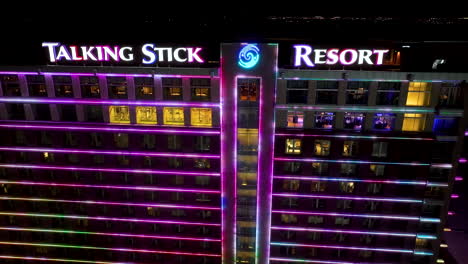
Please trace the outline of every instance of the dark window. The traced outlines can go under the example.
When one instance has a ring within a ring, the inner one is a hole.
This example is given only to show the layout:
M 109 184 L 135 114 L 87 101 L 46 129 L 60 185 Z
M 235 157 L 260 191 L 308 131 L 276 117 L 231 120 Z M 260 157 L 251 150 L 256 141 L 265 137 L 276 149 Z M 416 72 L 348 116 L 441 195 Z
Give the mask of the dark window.
M 302 171 L 302 163 L 298 162 L 285 162 L 284 167 L 284 171 L 287 173 L 298 173 Z
M 168 138 L 168 149 L 171 150 L 180 150 L 181 148 L 181 139 L 179 135 L 169 135 Z
M 18 77 L 17 75 L 2 75 L 0 78 L 1 86 L 3 90 L 3 96 L 21 96 L 21 92 Z
M 288 80 L 287 83 L 287 103 L 290 104 L 305 104 L 307 103 L 308 91 L 308 81 L 298 80 Z
M 444 82 L 441 86 L 440 94 L 439 99 L 439 106 L 442 107 L 461 107 L 462 103 L 461 87 L 456 83 L 452 83 Z
M 100 91 L 98 79 L 97 77 L 80 77 L 80 84 L 83 98 L 100 98 Z
M 373 129 L 380 130 L 393 130 L 394 128 L 394 124 L 396 115 L 391 113 L 376 113 L 374 117 L 373 128 Z
M 134 80 L 136 92 L 136 98 L 142 100 L 154 100 L 154 79 L 150 77 L 135 77 Z
M 400 92 L 401 84 L 400 82 L 379 82 L 378 84 L 377 95 L 377 99 L 376 104 L 379 105 L 398 105 Z
M 60 115 L 61 113 L 60 120 L 63 121 L 77 121 L 76 106 L 73 104 L 69 104 L 71 105 L 59 105 L 58 108 Z
M 336 81 L 317 81 L 316 96 L 316 104 L 337 104 L 338 88 L 338 84 L 340 84 Z
M 13 120 L 24 120 L 26 119 L 25 115 L 24 106 L 23 104 L 6 104 L 8 116 L 8 119 Z
M 103 122 L 102 106 L 98 105 L 88 105 L 86 106 L 85 107 L 86 111 L 86 115 L 87 121 L 92 122 Z
M 35 116 L 35 120 L 39 120 L 50 121 L 51 119 L 51 117 L 50 108 L 48 104 L 36 104 L 35 106 L 34 104 Z
M 348 82 L 348 86 L 346 92 L 346 104 L 367 104 L 368 96 L 369 82 Z
M 202 152 L 205 151 L 210 151 L 210 137 L 204 136 L 197 136 L 195 139 L 195 150 L 198 151 Z
M 47 93 L 44 76 L 42 75 L 28 75 L 27 77 L 28 87 L 30 95 L 31 96 L 43 97 L 47 97 Z
M 70 76 L 53 76 L 53 77 L 55 92 L 56 97 L 73 97 L 73 92 L 72 81 Z
M 164 100 L 182 100 L 183 98 L 182 79 L 180 78 L 162 78 L 162 85 L 164 96 Z
M 210 101 L 211 99 L 210 93 L 211 89 L 211 80 L 207 78 L 192 78 L 194 79 L 190 79 L 191 87 L 191 99 L 194 101 Z
M 354 113 L 346 112 L 344 118 L 344 128 L 346 129 L 361 130 L 363 125 L 364 115 L 363 113 Z
M 127 88 L 127 82 L 125 77 L 109 77 L 107 78 L 108 88 L 109 98 L 114 99 L 128 99 Z
M 436 134 L 445 135 L 456 135 L 458 127 L 458 119 L 456 118 L 442 118 L 436 117 L 434 121 L 433 130 Z

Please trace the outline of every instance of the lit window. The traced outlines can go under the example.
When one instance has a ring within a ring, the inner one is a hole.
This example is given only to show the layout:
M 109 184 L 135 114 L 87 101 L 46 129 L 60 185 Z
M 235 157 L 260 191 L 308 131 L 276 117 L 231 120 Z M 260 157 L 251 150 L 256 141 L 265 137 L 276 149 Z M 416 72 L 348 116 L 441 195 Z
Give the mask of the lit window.
M 345 141 L 343 145 L 343 156 L 355 156 L 357 152 L 357 142 L 353 141 Z
M 312 163 L 312 165 L 313 173 L 317 175 L 324 175 L 328 173 L 328 163 Z
M 380 130 L 392 130 L 394 127 L 395 118 L 395 114 L 388 114 L 378 113 L 374 115 L 373 129 Z
M 427 117 L 423 114 L 407 113 L 408 114 L 404 114 L 404 117 L 402 131 L 423 131 L 425 126 L 425 117 Z
M 28 85 L 29 91 L 30 96 L 40 96 L 44 97 L 47 96 L 47 92 L 45 83 L 45 79 L 43 75 L 28 75 L 27 78 Z
M 208 159 L 195 159 L 194 162 L 194 167 L 197 168 L 202 169 L 206 169 L 211 167 L 210 163 Z
M 303 126 L 304 113 L 302 112 L 294 111 L 290 111 L 288 112 L 287 123 L 287 127 L 302 128 Z
M 314 145 L 314 151 L 315 155 L 322 156 L 328 156 L 330 153 L 330 141 L 328 140 L 315 140 Z
M 113 99 L 128 99 L 127 92 L 127 81 L 125 77 L 110 77 L 107 79 L 108 85 L 109 97 Z
M 194 101 L 210 101 L 210 94 L 211 80 L 207 78 L 193 78 L 195 79 L 190 79 L 191 87 L 191 99 Z
M 21 96 L 21 91 L 19 83 L 19 80 L 17 75 L 4 75 L 0 76 L 0 85 L 3 89 L 3 96 Z
M 156 124 L 157 122 L 157 114 L 156 107 L 151 107 L 137 106 L 136 109 L 136 118 L 137 123 L 142 124 Z
M 238 87 L 239 91 L 240 101 L 251 101 L 253 102 L 257 101 L 258 92 L 259 88 L 260 80 L 258 79 L 238 79 Z
M 100 96 L 100 92 L 98 78 L 96 77 L 80 77 L 80 84 L 82 93 L 82 97 L 87 98 L 99 98 Z
M 164 121 L 164 125 L 184 125 L 184 108 L 180 107 L 164 107 L 163 111 Z
M 136 94 L 136 98 L 139 99 L 149 100 L 154 99 L 153 95 L 154 87 L 154 79 L 150 77 L 136 77 L 134 79 Z
M 410 82 L 408 90 L 408 94 L 407 98 L 406 105 L 411 106 L 428 106 L 430 102 L 431 88 L 431 83 L 421 82 Z
M 191 125 L 194 126 L 212 126 L 212 109 L 210 108 L 191 108 Z
M 300 185 L 300 184 L 299 180 L 284 180 L 283 183 L 283 188 L 284 190 L 293 191 L 297 191 L 299 189 Z
M 182 88 L 182 79 L 180 78 L 162 78 L 162 83 L 164 94 L 164 99 L 167 100 L 181 100 L 183 99 Z
M 243 153 L 256 152 L 258 147 L 258 129 L 238 128 L 237 139 L 238 137 L 238 151 Z
M 350 113 L 346 112 L 344 118 L 344 128 L 346 129 L 361 130 L 362 128 L 363 123 L 364 115 L 363 113 Z
M 378 165 L 372 164 L 371 166 L 370 164 L 370 169 L 376 177 L 377 176 L 383 176 L 384 174 L 385 165 Z
M 297 217 L 295 215 L 289 214 L 281 214 L 281 222 L 284 223 L 296 223 L 297 221 Z
M 330 129 L 333 128 L 334 113 L 326 112 L 317 112 L 315 118 L 315 127 L 318 128 Z
M 388 143 L 386 142 L 374 142 L 373 145 L 373 149 L 372 156 L 375 157 L 387 157 L 387 153 Z
M 369 82 L 348 82 L 348 86 L 346 92 L 346 104 L 367 104 L 368 98 L 368 96 Z
M 122 123 L 129 124 L 130 122 L 130 118 L 129 107 L 127 106 L 110 106 L 109 109 L 110 122 L 113 123 Z
M 353 182 L 340 182 L 340 183 L 339 187 L 341 192 L 348 193 L 353 193 L 355 188 L 355 183 Z
M 286 139 L 286 154 L 300 154 L 301 152 L 301 140 L 299 139 Z
M 72 81 L 70 76 L 54 76 L 53 78 L 55 90 L 55 95 L 58 97 L 73 97 L 73 94 Z

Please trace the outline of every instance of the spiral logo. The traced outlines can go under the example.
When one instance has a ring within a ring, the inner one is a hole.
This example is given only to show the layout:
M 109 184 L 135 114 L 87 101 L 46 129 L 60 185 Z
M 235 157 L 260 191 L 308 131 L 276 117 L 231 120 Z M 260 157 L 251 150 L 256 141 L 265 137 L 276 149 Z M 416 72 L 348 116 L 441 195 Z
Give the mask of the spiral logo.
M 248 69 L 249 69 L 255 66 L 258 62 L 260 57 L 259 50 L 259 49 L 256 44 L 248 44 L 240 50 L 238 60 L 238 64 L 242 67 Z

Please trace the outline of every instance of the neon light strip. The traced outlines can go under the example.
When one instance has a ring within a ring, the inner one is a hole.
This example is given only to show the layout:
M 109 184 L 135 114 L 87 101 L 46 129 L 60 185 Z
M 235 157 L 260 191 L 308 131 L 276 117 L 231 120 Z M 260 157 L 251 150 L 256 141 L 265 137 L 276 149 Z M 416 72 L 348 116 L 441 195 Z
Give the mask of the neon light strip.
M 14 75 L 18 74 L 27 75 L 39 75 L 39 73 L 37 72 L 15 72 L 7 71 L 4 71 L 0 72 L 0 74 L 9 75 Z
M 180 192 L 199 193 L 203 193 L 218 194 L 221 192 L 217 190 L 195 189 L 168 188 L 155 187 L 149 186 L 127 186 L 105 185 L 85 184 L 63 183 L 40 182 L 22 181 L 15 181 L 1 180 L 0 178 L 0 184 L 22 185 L 53 186 L 63 187 L 84 188 L 93 188 L 116 189 L 132 190 L 145 191 L 152 191 L 175 192 Z
M 452 164 L 432 164 L 431 167 L 440 168 L 451 168 L 453 167 Z
M 367 179 L 347 178 L 322 177 L 312 176 L 314 177 L 294 176 L 274 176 L 275 179 L 294 179 L 299 180 L 322 181 L 326 181 L 349 182 L 358 182 L 371 183 L 394 184 L 419 185 L 436 186 L 447 187 L 448 185 L 449 184 L 441 183 L 435 183 L 424 181 L 413 181 L 407 180 L 409 181 L 393 180 L 371 180 Z
M 56 170 L 79 171 L 86 171 L 109 172 L 130 173 L 153 174 L 161 174 L 180 175 L 203 176 L 219 176 L 219 173 L 215 172 L 202 172 L 204 171 L 197 172 L 175 171 L 150 170 L 140 169 L 128 169 L 106 168 L 98 168 L 76 167 L 53 166 L 39 165 L 17 164 L 0 164 L 0 168 L 9 168 L 32 169 L 47 169 Z
M 416 203 L 423 203 L 423 200 L 413 199 L 405 199 L 383 198 L 368 197 L 352 196 L 342 196 L 320 195 L 308 195 L 292 193 L 273 193 L 273 196 L 284 197 L 288 197 L 309 198 L 330 199 L 337 199 L 358 200 L 374 201 L 391 202 Z
M 358 264 L 360 263 L 353 262 L 349 262 L 333 261 L 317 260 L 313 260 L 299 259 L 283 258 L 271 257 L 270 259 L 271 261 L 286 262 L 293 262 L 310 263 L 329 264 Z
M 387 162 L 373 161 L 351 160 L 328 160 L 324 159 L 308 158 L 297 158 L 281 157 L 277 157 L 276 156 L 275 161 L 285 161 L 306 162 L 320 162 L 339 163 L 360 164 L 380 164 L 395 165 L 399 165 L 420 166 L 428 166 L 432 165 L 428 163 L 421 163 L 413 162 L 409 163 L 399 162 Z
M 455 176 L 455 181 L 462 181 L 463 179 L 463 177 L 457 176 L 456 178 Z
M 423 108 L 393 107 L 378 107 L 356 106 L 321 106 L 299 105 L 277 105 L 275 109 L 283 109 L 306 110 L 322 110 L 337 111 L 341 112 L 345 111 L 354 112 L 388 112 L 409 113 L 433 113 L 435 109 L 429 108 Z
M 271 242 L 271 245 L 282 246 L 289 246 L 304 247 L 321 248 L 336 249 L 357 250 L 375 251 L 382 252 L 395 253 L 416 254 L 416 251 L 412 250 L 404 249 L 379 248 L 369 247 L 355 247 L 343 246 L 335 245 L 303 244 L 297 243 L 279 242 Z M 424 254 L 433 254 L 428 252 L 424 252 Z
M 320 228 L 310 228 L 294 227 L 290 227 L 272 226 L 271 229 L 276 230 L 300 231 L 311 232 L 318 232 L 333 233 L 356 234 L 364 234 L 371 235 L 386 236 L 409 237 L 416 237 L 420 238 L 422 236 L 423 238 L 430 239 L 434 239 L 438 238 L 436 236 L 412 233 L 408 233 L 386 232 L 369 231 L 351 230 L 330 229 Z
M 2 71 L 0 74 L 26 75 L 38 75 L 42 74 L 47 75 L 69 75 L 74 76 L 72 75 L 83 76 L 96 76 L 119 77 L 153 77 L 153 76 L 157 77 L 180 78 L 219 78 L 218 76 L 204 75 L 191 75 L 169 74 L 147 74 L 113 73 L 82 73 L 78 72 L 74 73 L 68 72 L 22 72 L 6 71 Z
M 418 221 L 425 222 L 429 222 L 440 223 L 440 219 L 434 218 L 425 218 L 417 216 L 388 215 L 368 214 L 351 214 L 347 213 L 325 212 L 295 211 L 281 210 L 272 210 L 272 213 L 290 214 L 307 215 L 331 216 L 336 217 L 336 216 L 341 217 L 346 217 L 369 218 L 382 219 L 399 220 Z
M 128 133 L 128 132 L 143 133 L 153 133 L 176 134 L 194 134 L 215 135 L 219 135 L 220 131 L 212 130 L 196 129 L 192 130 L 182 129 L 166 128 L 150 129 L 152 128 L 145 129 L 141 128 L 121 127 L 110 127 L 116 125 L 102 126 L 88 126 L 76 125 L 72 126 L 66 125 L 43 125 L 29 124 L 25 125 L 21 124 L 0 124 L 0 127 L 9 128 L 21 129 L 22 128 L 26 129 L 51 130 L 58 130 L 81 131 L 111 132 Z
M 466 163 L 467 161 L 467 159 L 465 158 L 461 158 L 457 161 L 460 163 Z
M 124 218 L 113 217 L 95 216 L 84 216 L 74 215 L 52 214 L 25 213 L 17 212 L 0 212 L 0 215 L 13 216 L 34 217 L 53 218 L 76 219 L 81 219 L 103 221 L 130 222 L 143 223 L 162 224 L 195 225 L 218 226 L 222 226 L 217 223 L 197 222 L 177 221 L 166 220 L 148 219 Z
M 18 97 L 0 97 L 0 102 L 5 103 L 28 103 L 61 104 L 74 104 L 97 105 L 117 105 L 140 106 L 163 106 L 196 107 L 220 107 L 219 103 L 201 102 L 186 102 L 182 101 L 178 102 L 158 101 L 145 101 L 123 100 L 113 100 L 79 99 L 68 99 L 46 98 L 19 97 Z
M 79 154 L 95 154 L 116 155 L 139 156 L 165 157 L 170 157 L 193 158 L 200 158 L 215 159 L 220 158 L 220 155 L 207 154 L 201 153 L 164 153 L 160 152 L 122 151 L 109 150 L 81 149 L 57 148 L 52 148 L 16 147 L 4 147 L 0 146 L 0 151 L 13 151 L 38 152 L 49 152 L 56 153 Z
M 402 140 L 416 140 L 431 141 L 435 140 L 432 138 L 421 138 L 417 137 L 413 138 L 409 137 L 392 137 L 378 136 L 372 135 L 374 136 L 353 135 L 332 135 L 322 134 L 324 135 L 316 134 L 300 134 L 282 133 L 278 133 L 274 135 L 276 136 L 280 136 L 301 137 L 318 137 L 339 138 L 343 138 L 364 139 L 368 139 L 372 140 L 379 139 Z
M 120 202 L 100 201 L 78 200 L 49 199 L 45 198 L 36 198 L 18 197 L 0 196 L 0 200 L 26 201 L 39 202 L 49 202 L 72 203 L 84 204 L 101 205 L 105 205 L 128 206 L 152 207 L 163 208 L 172 208 L 183 209 L 206 210 L 222 210 L 218 207 L 192 206 L 188 205 L 166 204 L 161 204 L 139 203 L 126 203 Z
M 153 239 L 157 239 L 180 240 L 197 241 L 214 242 L 220 242 L 220 239 L 208 238 L 185 237 L 169 236 L 147 235 L 139 234 L 119 233 L 97 232 L 80 231 L 72 230 L 48 229 L 29 228 L 17 227 L 0 227 L 0 230 L 13 231 L 22 231 L 35 232 L 56 233 L 73 234 L 96 235 L 108 236 L 123 237 L 148 238 Z
M 74 73 L 50 72 L 42 72 L 43 75 L 58 76 L 96 76 L 96 74 L 92 73 Z
M 77 263 L 81 263 L 102 264 L 131 264 L 127 262 L 118 262 L 98 261 L 85 260 L 67 259 L 62 259 L 50 258 L 40 257 L 20 256 L 16 256 L 0 255 L 0 259 L 17 259 L 21 260 L 48 261 L 58 262 Z
M 144 253 L 159 254 L 183 255 L 196 256 L 220 257 L 221 255 L 217 254 L 199 253 L 184 252 L 168 251 L 155 250 L 145 249 L 119 248 L 100 247 L 75 245 L 61 244 L 36 243 L 16 242 L 4 241 L 0 241 L 0 245 L 13 245 L 26 246 L 49 247 L 65 248 L 82 249 L 105 250 L 109 251 L 132 252 Z

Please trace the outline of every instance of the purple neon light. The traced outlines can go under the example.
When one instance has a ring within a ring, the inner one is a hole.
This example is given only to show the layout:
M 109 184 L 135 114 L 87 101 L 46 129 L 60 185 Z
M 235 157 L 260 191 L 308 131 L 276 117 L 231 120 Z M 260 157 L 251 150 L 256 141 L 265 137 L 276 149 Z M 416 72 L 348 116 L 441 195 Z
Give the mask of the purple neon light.
M 457 194 L 451 194 L 451 198 L 455 198 L 453 199 L 459 198 L 459 195 Z
M 56 72 L 44 72 L 41 74 L 45 75 L 56 76 L 96 76 L 96 74 L 92 73 L 74 73 Z
M 41 257 L 21 256 L 1 255 L 0 254 L 0 259 L 11 259 L 22 260 L 45 261 L 58 262 L 75 263 L 79 263 L 100 264 L 131 264 L 127 262 L 113 262 L 105 261 L 87 260 L 67 259 L 51 258 Z
M 70 99 L 48 98 L 19 97 L 0 97 L 0 102 L 5 103 L 35 103 L 58 104 L 74 104 L 97 105 L 118 105 L 141 106 L 163 106 L 196 107 L 219 107 L 219 103 L 201 102 L 186 102 L 152 101 L 144 101 L 122 100 L 110 100 L 82 99 Z
M 357 250 L 376 251 L 380 252 L 399 253 L 404 253 L 413 254 L 414 252 L 413 250 L 405 249 L 380 248 L 370 247 L 358 247 L 346 246 L 334 245 L 312 244 L 291 243 L 287 242 L 271 242 L 271 245 L 280 246 L 289 246 L 306 247 L 319 248 L 338 249 Z
M 461 181 L 464 179 L 462 177 L 458 176 L 456 178 L 455 176 L 455 181 Z
M 304 134 L 282 133 L 278 133 L 274 135 L 276 136 L 280 136 L 301 137 L 321 137 L 342 138 L 351 138 L 368 139 L 372 140 L 379 139 L 384 139 L 405 140 L 415 140 L 432 141 L 436 139 L 430 138 L 426 138 L 414 137 L 416 138 L 408 137 L 397 137 L 381 136 L 373 135 L 369 136 L 363 135 L 339 135 L 317 134 Z
M 361 263 L 351 262 L 333 261 L 317 260 L 313 260 L 299 259 L 283 258 L 271 257 L 270 259 L 271 261 L 286 262 L 293 262 L 308 263 L 327 264 L 359 264 Z
M 138 169 L 129 169 L 107 168 L 100 168 L 78 167 L 52 166 L 44 165 L 16 164 L 0 164 L 0 168 L 9 168 L 32 169 L 47 169 L 56 170 L 79 171 L 107 172 L 128 173 L 153 174 L 167 174 L 176 175 L 199 176 L 219 176 L 219 173 L 215 172 L 202 172 L 204 171 L 196 172 L 178 171 L 174 171 Z
M 7 71 L 4 71 L 0 72 L 0 74 L 5 75 L 15 75 L 19 74 L 26 75 L 39 75 L 39 73 L 37 72 L 21 72 Z
M 299 211 L 279 210 L 272 210 L 272 213 L 287 214 L 310 215 L 326 216 L 341 217 L 348 217 L 365 218 L 388 219 L 399 220 L 420 221 L 421 217 L 417 216 L 413 216 L 393 215 L 389 215 L 367 214 L 352 214 L 348 213 L 326 212 L 321 212 Z M 433 221 L 437 222 L 440 222 L 440 219 L 436 219 Z M 437 220 L 439 221 L 434 221 Z
M 313 177 L 305 176 L 274 176 L 275 179 L 294 179 L 301 180 L 322 181 L 328 181 L 349 182 L 356 182 L 373 183 L 394 184 L 407 184 L 422 185 L 426 185 L 429 183 L 426 181 L 412 181 L 390 180 L 372 180 L 368 179 L 346 178 L 341 178 L 323 177 L 311 176 Z
M 399 165 L 420 166 L 428 166 L 432 164 L 425 163 L 409 162 L 384 162 L 374 161 L 352 160 L 329 160 L 325 159 L 307 158 L 299 158 L 279 157 L 275 157 L 274 160 L 277 161 L 285 161 L 306 162 L 320 162 L 341 163 L 362 164 L 380 164 Z
M 128 132 L 143 133 L 154 133 L 177 134 L 188 134 L 219 135 L 220 131 L 213 130 L 199 129 L 192 129 L 194 130 L 186 129 L 162 128 L 144 128 L 122 127 L 111 127 L 118 125 L 98 126 L 74 125 L 62 125 L 58 124 L 56 125 L 28 124 L 27 125 L 21 124 L 9 123 L 11 124 L 0 124 L 0 127 L 9 128 L 33 129 L 46 130 L 58 130 L 81 131 L 111 132 L 128 133 Z
M 455 215 L 455 212 L 451 211 L 448 211 L 448 215 L 452 215 L 450 216 Z
M 387 236 L 408 237 L 415 237 L 418 235 L 415 233 L 403 233 L 391 232 L 373 231 L 351 230 L 336 229 L 316 228 L 291 227 L 272 226 L 271 229 L 274 230 L 281 230 L 296 231 L 317 232 L 334 233 L 355 234 L 366 234 L 370 235 Z
M 88 149 L 90 150 L 82 149 L 54 148 L 50 148 L 16 147 L 4 147 L 0 146 L 0 151 L 40 152 L 64 153 L 71 154 L 96 154 L 117 155 L 140 156 L 165 157 L 170 157 L 193 158 L 200 158 L 215 159 L 220 158 L 220 155 L 215 154 L 193 153 L 188 154 L 186 153 L 167 153 L 157 152 L 125 151 L 104 150 L 100 150 Z
M 218 223 L 200 222 L 177 221 L 171 220 L 146 219 L 132 218 L 109 217 L 103 216 L 85 216 L 75 215 L 53 214 L 30 213 L 16 212 L 0 212 L 0 215 L 12 216 L 35 217 L 54 218 L 77 219 L 83 219 L 101 221 L 129 222 L 140 223 L 163 224 L 191 225 L 203 226 L 222 226 Z
M 36 198 L 20 197 L 0 196 L 0 200 L 11 200 L 20 201 L 43 202 L 48 202 L 71 203 L 85 204 L 98 205 L 104 205 L 127 206 L 151 207 L 162 208 L 171 208 L 182 209 L 205 210 L 211 210 L 215 211 L 222 209 L 218 207 L 197 206 L 178 204 L 163 204 L 141 203 L 127 203 L 121 202 L 101 201 L 79 200 L 50 199 L 42 198 Z
M 415 203 L 422 203 L 423 201 L 424 200 L 410 199 L 406 199 L 384 198 L 369 197 L 351 196 L 342 196 L 320 195 L 307 195 L 292 193 L 273 193 L 273 196 L 284 197 L 288 197 L 309 198 L 330 199 L 338 199 L 359 200 L 372 201 L 393 202 Z
M 41 74 L 48 75 L 63 75 L 92 76 L 96 76 L 119 77 L 150 77 L 154 76 L 156 77 L 179 78 L 219 78 L 218 76 L 202 75 L 191 75 L 169 74 L 142 74 L 120 73 L 85 73 L 77 72 L 75 73 L 69 72 L 26 72 L 8 71 L 2 71 L 0 74 L 21 75 L 37 75 Z
M 465 158 L 461 158 L 457 161 L 459 161 L 459 163 L 466 163 L 467 161 L 467 159 Z
M 150 186 L 125 186 L 107 185 L 85 184 L 61 183 L 42 182 L 20 181 L 14 181 L 0 180 L 0 184 L 22 185 L 43 186 L 55 186 L 62 187 L 85 188 L 93 188 L 116 189 L 132 190 L 145 191 L 154 191 L 177 192 L 202 193 L 218 194 L 221 192 L 217 190 L 195 189 L 169 188 L 156 187 Z

